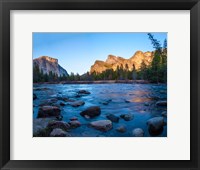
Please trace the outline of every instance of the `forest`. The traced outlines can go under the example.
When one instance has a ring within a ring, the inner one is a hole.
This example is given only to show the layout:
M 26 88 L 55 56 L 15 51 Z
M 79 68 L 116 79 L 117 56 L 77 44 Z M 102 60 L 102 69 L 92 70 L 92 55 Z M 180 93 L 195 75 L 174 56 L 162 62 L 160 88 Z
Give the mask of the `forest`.
M 156 38 L 155 39 L 153 34 L 149 33 L 148 32 L 148 37 L 154 49 L 154 55 L 153 60 L 151 64 L 147 66 L 143 61 L 139 70 L 136 70 L 134 64 L 131 71 L 130 70 L 127 64 L 126 64 L 124 69 L 123 65 L 119 66 L 118 66 L 116 70 L 110 69 L 105 70 L 101 73 L 95 73 L 97 72 L 90 73 L 88 72 L 82 75 L 72 73 L 68 75 L 62 76 L 59 77 L 58 75 L 50 71 L 48 75 L 47 73 L 44 74 L 42 70 L 41 71 L 37 65 L 36 64 L 33 68 L 33 81 L 34 83 L 43 82 L 49 82 L 70 81 L 87 81 L 108 80 L 146 80 L 150 82 L 151 83 L 166 83 L 167 81 L 167 40 L 165 39 L 163 43 L 163 46 Z

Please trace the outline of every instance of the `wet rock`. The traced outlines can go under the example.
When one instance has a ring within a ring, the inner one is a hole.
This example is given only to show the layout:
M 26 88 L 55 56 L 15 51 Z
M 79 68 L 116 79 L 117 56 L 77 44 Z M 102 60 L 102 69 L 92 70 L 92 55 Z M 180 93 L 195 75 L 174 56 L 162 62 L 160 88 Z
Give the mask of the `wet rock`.
M 98 116 L 101 114 L 101 110 L 99 106 L 93 106 L 91 107 L 90 107 L 80 113 L 81 116 L 91 118 Z
M 71 135 L 67 132 L 66 132 L 59 128 L 56 128 L 55 130 L 54 128 L 50 134 L 51 137 L 70 137 Z
M 60 106 L 65 106 L 66 104 L 62 102 L 60 102 Z
M 126 131 L 125 125 L 124 127 L 123 125 L 118 127 L 117 126 L 116 130 L 121 133 L 127 132 Z
M 84 90 L 80 90 L 76 93 L 81 94 L 92 94 L 88 91 Z
M 59 121 L 53 120 L 54 121 L 50 121 L 47 126 L 47 128 L 52 129 L 50 130 L 57 128 L 59 128 L 65 131 L 69 130 L 70 129 L 70 125 L 67 123 L 63 121 Z
M 132 132 L 132 135 L 135 137 L 143 137 L 144 136 L 144 132 L 143 129 L 139 128 L 135 128 Z
M 112 121 L 113 122 L 119 122 L 119 117 L 118 117 L 113 114 L 110 114 L 106 116 L 107 118 L 108 119 Z
M 57 116 L 56 115 L 56 119 L 60 121 L 63 119 L 63 116 L 61 115 Z
M 61 112 L 60 108 L 59 108 L 55 106 L 43 106 L 39 108 L 37 119 L 38 118 L 53 117 L 60 116 L 60 112 Z
M 147 122 L 147 123 L 149 131 L 149 133 L 153 136 L 155 136 L 161 134 L 163 130 L 163 126 L 166 125 L 164 121 L 164 118 L 162 117 L 156 117 L 149 119 Z
M 71 128 L 76 128 L 81 126 L 81 123 L 79 121 L 75 120 L 69 122 Z
M 125 101 L 124 99 L 125 103 L 130 103 L 130 101 L 125 99 Z
M 112 122 L 109 120 L 100 120 L 92 122 L 89 124 L 94 128 L 98 130 L 103 131 L 105 132 L 110 130 L 111 128 L 112 130 Z
M 73 117 L 69 119 L 72 121 L 77 120 L 79 119 L 77 117 Z
M 76 100 L 70 99 L 67 97 L 58 97 L 55 99 L 60 100 L 61 100 L 65 102 L 74 102 Z
M 160 114 L 164 117 L 167 117 L 167 113 L 168 112 L 164 111 Z
M 150 106 L 150 103 L 146 102 L 143 104 L 146 106 Z
M 37 99 L 37 97 L 35 93 L 33 93 L 33 100 Z
M 120 117 L 126 121 L 129 121 L 133 119 L 134 117 L 134 115 L 130 113 L 126 114 L 121 114 Z
M 33 136 L 38 137 L 40 136 L 43 137 L 41 136 L 45 137 L 49 136 L 48 132 L 46 130 L 47 126 L 50 121 L 55 120 L 52 118 L 36 118 L 38 119 L 33 119 Z
M 75 101 L 73 102 L 69 102 L 67 103 L 73 107 L 78 107 L 84 105 L 86 103 L 83 101 Z
M 54 105 L 58 100 L 56 98 L 52 98 L 50 99 L 44 100 L 38 105 L 41 106 Z
M 155 104 L 158 106 L 167 106 L 167 101 L 159 101 Z

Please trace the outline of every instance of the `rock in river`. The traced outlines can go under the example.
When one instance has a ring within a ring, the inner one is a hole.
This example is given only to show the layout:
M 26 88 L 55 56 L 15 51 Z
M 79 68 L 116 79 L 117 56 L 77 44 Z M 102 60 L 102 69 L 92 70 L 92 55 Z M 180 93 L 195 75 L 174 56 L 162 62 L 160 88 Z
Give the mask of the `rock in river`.
M 115 129 L 119 132 L 124 133 L 126 130 L 125 125 L 124 127 L 123 125 L 118 127 Z
M 41 101 L 42 102 L 38 105 L 40 106 L 44 106 L 51 105 L 49 106 L 56 105 L 56 102 L 59 101 L 55 98 L 52 98 L 48 99 Z
M 84 90 L 80 90 L 76 93 L 81 94 L 92 94 L 88 91 Z
M 155 104 L 158 106 L 167 106 L 167 101 L 159 101 Z
M 123 114 L 119 116 L 126 121 L 129 121 L 133 119 L 134 117 L 134 115 L 130 113 L 126 114 Z
M 140 128 L 136 128 L 132 131 L 132 135 L 135 137 L 143 137 L 144 135 L 144 131 Z
M 70 126 L 70 127 L 75 128 L 82 126 L 81 125 L 81 123 L 79 121 L 75 120 L 69 122 Z
M 70 129 L 70 125 L 67 123 L 63 121 L 58 121 L 55 120 L 51 121 L 48 123 L 47 128 L 52 130 L 53 129 L 58 128 L 63 130 L 66 131 Z
M 68 102 L 68 104 L 74 107 L 78 107 L 85 104 L 85 102 L 83 101 L 76 101 L 72 102 Z
M 55 106 L 43 106 L 39 108 L 37 119 L 38 118 L 53 117 L 59 116 L 61 111 L 60 108 L 59 108 Z
M 51 137 L 70 137 L 71 135 L 67 132 L 66 132 L 59 128 L 56 128 L 55 130 L 54 128 L 50 134 Z
M 111 129 L 112 129 L 112 122 L 109 120 L 99 120 L 97 121 L 91 122 L 90 125 L 94 128 L 98 130 L 106 132 L 107 131 Z
M 119 117 L 118 117 L 113 114 L 110 114 L 106 116 L 107 118 L 113 122 L 119 122 Z
M 94 106 L 90 107 L 80 113 L 80 115 L 84 117 L 91 118 L 98 116 L 101 114 L 101 110 L 99 106 Z
M 149 129 L 149 133 L 154 136 L 154 135 L 158 135 L 162 133 L 163 129 L 164 124 L 165 126 L 164 118 L 162 117 L 156 117 L 149 119 L 147 122 L 147 124 Z
M 33 136 L 40 136 L 47 137 L 49 135 L 46 131 L 47 126 L 49 122 L 53 120 L 53 118 L 36 118 L 38 119 L 33 119 Z

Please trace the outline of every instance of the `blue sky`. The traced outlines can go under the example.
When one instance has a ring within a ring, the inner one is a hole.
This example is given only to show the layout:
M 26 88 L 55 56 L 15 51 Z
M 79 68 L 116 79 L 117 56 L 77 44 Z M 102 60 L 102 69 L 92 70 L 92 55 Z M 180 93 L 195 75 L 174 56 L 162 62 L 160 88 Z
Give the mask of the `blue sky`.
M 139 50 L 144 52 L 148 51 L 152 51 L 154 50 L 149 39 L 148 38 L 147 33 L 33 33 L 33 58 L 37 58 L 41 56 L 49 56 L 55 58 L 57 58 L 60 65 L 67 70 L 68 74 L 72 72 L 82 74 L 90 70 L 90 66 L 97 60 L 101 60 L 105 61 L 108 55 L 110 54 L 123 57 L 128 58 L 132 57 L 135 52 Z M 167 38 L 167 33 L 152 33 L 156 39 L 160 41 L 161 44 L 163 44 L 164 39 Z

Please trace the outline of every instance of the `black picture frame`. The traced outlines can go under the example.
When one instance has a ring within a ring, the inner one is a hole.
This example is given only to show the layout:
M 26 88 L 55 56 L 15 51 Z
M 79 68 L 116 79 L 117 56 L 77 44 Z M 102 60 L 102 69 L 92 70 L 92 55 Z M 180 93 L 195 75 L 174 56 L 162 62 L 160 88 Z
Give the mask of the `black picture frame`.
M 123 0 L 0 0 L 0 95 L 0 128 L 1 126 L 0 135 L 0 165 L 1 169 L 77 169 L 113 169 L 120 170 L 129 168 L 135 170 L 155 169 L 158 168 L 162 170 L 170 169 L 171 170 L 177 169 L 190 170 L 200 170 L 200 127 L 199 104 L 200 89 L 199 91 L 200 77 L 200 68 L 200 62 L 199 58 L 200 52 L 200 42 L 199 44 L 200 36 L 200 4 L 199 0 Z M 187 161 L 181 160 L 167 160 L 160 161 L 156 160 L 152 161 L 148 160 L 134 161 L 122 160 L 124 161 L 116 161 L 112 160 L 108 161 L 101 160 L 89 161 L 78 160 L 68 161 L 70 160 L 63 161 L 59 160 L 55 161 L 23 160 L 10 160 L 10 11 L 13 10 L 190 10 L 190 67 L 190 103 L 191 109 L 190 116 L 190 125 L 191 123 L 190 131 L 191 135 L 190 140 L 190 152 L 191 159 Z

